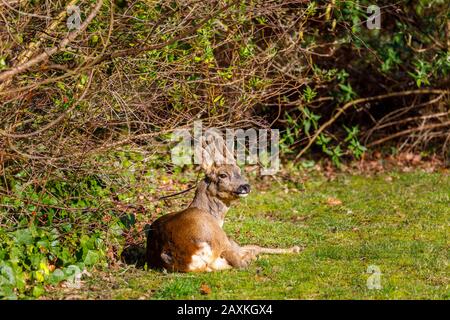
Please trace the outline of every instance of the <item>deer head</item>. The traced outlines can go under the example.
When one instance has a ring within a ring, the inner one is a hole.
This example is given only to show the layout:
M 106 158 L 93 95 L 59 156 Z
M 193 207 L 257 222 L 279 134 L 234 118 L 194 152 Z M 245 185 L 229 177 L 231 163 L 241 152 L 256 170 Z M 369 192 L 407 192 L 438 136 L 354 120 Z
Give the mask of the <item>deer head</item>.
M 195 151 L 196 161 L 199 162 L 202 169 L 205 173 L 205 177 L 198 185 L 195 198 L 190 205 L 206 211 L 218 218 L 222 225 L 224 216 L 232 201 L 248 195 L 250 191 L 250 186 L 245 178 L 241 175 L 241 170 L 237 165 L 233 155 L 227 147 L 220 133 L 208 130 L 202 138 Z

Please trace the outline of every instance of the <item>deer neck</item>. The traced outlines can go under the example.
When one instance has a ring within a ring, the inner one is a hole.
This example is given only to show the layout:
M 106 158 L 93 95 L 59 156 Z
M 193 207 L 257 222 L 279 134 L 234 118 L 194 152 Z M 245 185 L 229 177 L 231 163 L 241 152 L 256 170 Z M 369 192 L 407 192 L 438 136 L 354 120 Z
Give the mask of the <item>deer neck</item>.
M 210 214 L 215 217 L 218 221 L 219 225 L 222 227 L 224 220 L 225 215 L 229 208 L 230 203 L 226 203 L 226 202 L 217 197 L 214 189 L 208 181 L 202 180 L 197 187 L 196 193 L 194 198 L 189 207 L 193 207 L 204 211 Z

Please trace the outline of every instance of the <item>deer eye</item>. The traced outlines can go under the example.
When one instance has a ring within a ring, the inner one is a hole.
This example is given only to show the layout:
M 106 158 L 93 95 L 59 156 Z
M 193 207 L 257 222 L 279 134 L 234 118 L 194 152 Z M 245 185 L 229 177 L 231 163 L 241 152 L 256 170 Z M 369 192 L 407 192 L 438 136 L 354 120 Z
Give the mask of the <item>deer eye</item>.
M 221 173 L 220 175 L 219 173 L 219 178 L 224 179 L 228 177 L 228 175 L 223 173 Z

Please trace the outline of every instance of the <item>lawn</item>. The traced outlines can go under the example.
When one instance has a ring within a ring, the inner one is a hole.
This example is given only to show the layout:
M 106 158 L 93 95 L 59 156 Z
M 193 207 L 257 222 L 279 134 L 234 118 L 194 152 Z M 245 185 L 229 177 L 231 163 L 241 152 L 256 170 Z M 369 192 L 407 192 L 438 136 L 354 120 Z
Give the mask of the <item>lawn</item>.
M 358 175 L 338 175 L 332 182 L 322 177 L 311 177 L 300 184 L 288 183 L 271 183 L 270 188 L 254 186 L 252 194 L 233 207 L 228 214 L 224 227 L 229 235 L 241 244 L 255 244 L 274 247 L 289 247 L 295 245 L 305 247 L 301 253 L 281 256 L 263 255 L 247 269 L 197 274 L 163 273 L 129 266 L 116 270 L 92 272 L 90 277 L 85 278 L 82 289 L 59 289 L 50 291 L 45 298 L 169 299 L 450 299 L 449 279 L 450 275 L 449 265 L 450 180 L 448 172 L 426 173 L 417 171 L 409 173 L 391 172 L 369 177 Z M 369 289 L 367 283 L 368 277 L 379 278 L 379 289 Z M 368 267 L 380 270 L 381 274 L 369 274 Z

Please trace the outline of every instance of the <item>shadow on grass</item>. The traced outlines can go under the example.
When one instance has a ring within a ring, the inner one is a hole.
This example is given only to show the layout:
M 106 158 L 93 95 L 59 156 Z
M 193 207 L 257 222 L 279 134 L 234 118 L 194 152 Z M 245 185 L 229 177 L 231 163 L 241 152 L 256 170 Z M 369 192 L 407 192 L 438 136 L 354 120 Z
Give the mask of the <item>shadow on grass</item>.
M 143 269 L 146 262 L 146 252 L 145 245 L 143 244 L 133 244 L 128 246 L 123 250 L 123 251 L 121 255 L 121 260 L 128 265 L 135 265 L 137 269 L 138 268 Z
M 146 247 L 145 243 L 135 244 L 137 243 L 133 243 L 126 246 L 125 247 L 121 255 L 121 260 L 128 265 L 133 265 L 137 268 L 143 269 L 146 263 Z M 150 226 L 148 223 L 144 228 L 145 235 L 147 239 Z

